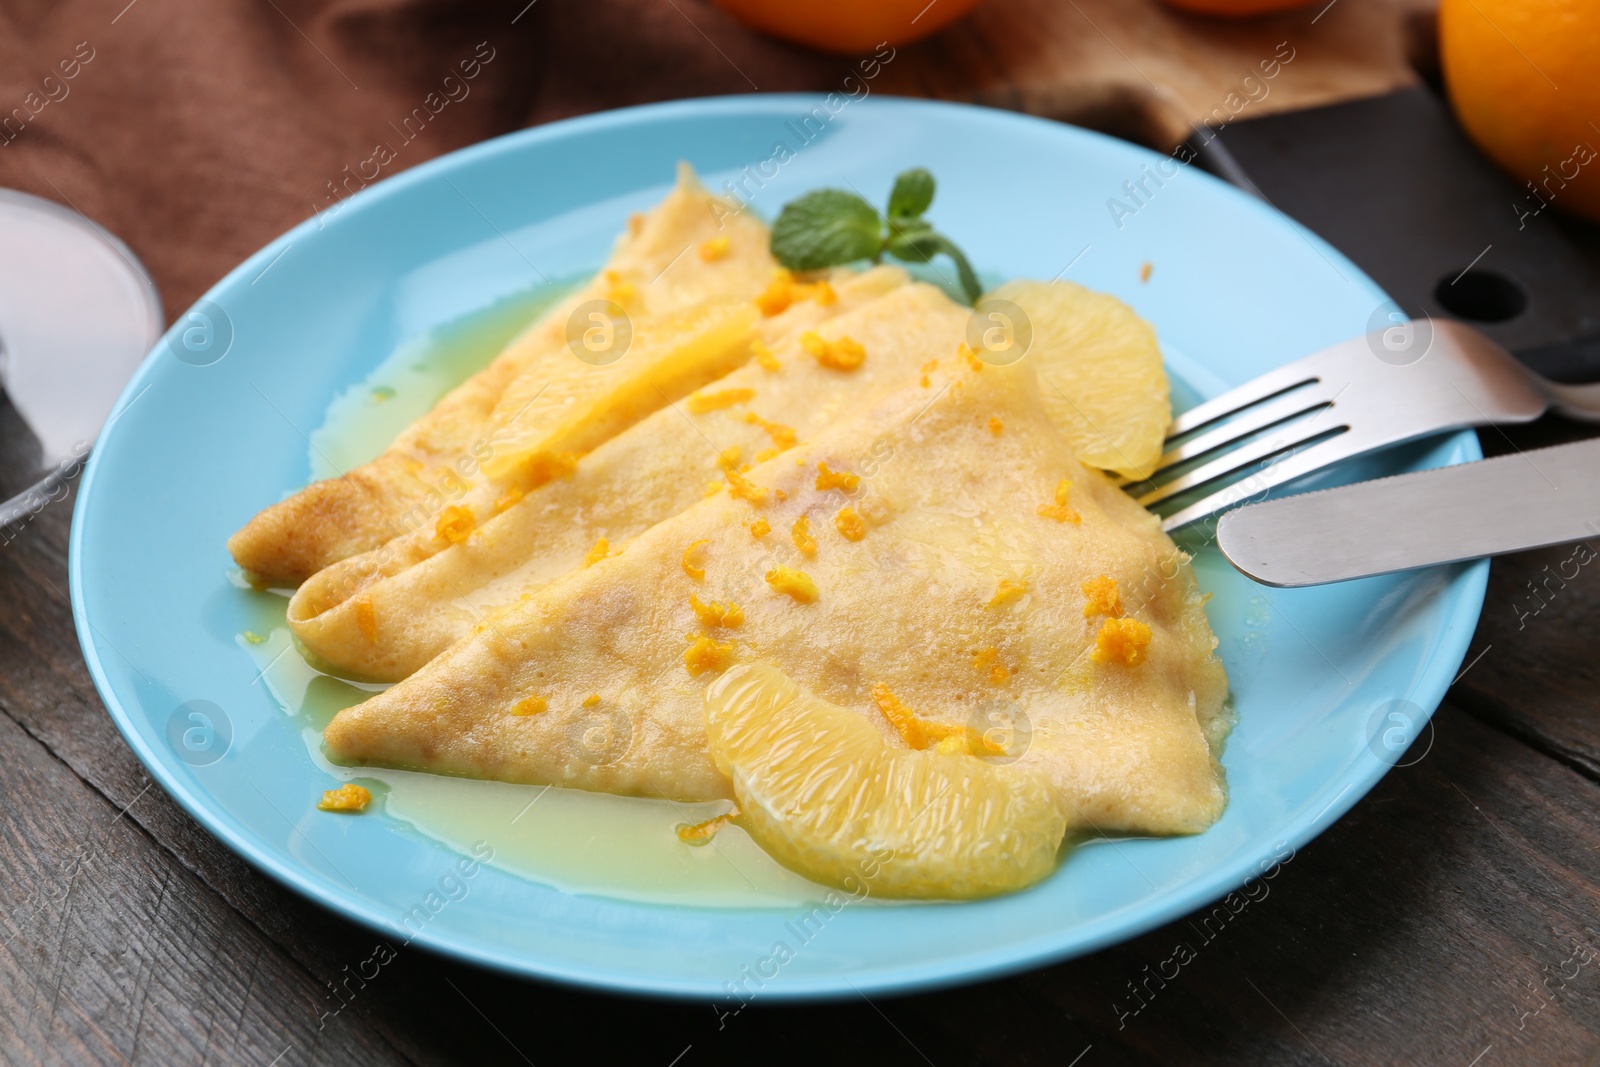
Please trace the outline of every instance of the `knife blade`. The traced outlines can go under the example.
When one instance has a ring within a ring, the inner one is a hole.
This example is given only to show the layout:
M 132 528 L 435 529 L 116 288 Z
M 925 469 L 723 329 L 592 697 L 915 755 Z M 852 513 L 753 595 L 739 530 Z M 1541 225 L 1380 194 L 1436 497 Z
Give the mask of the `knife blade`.
M 1600 537 L 1600 438 L 1570 444 L 1515 453 L 1490 459 L 1378 479 L 1241 507 L 1222 516 L 1217 528 L 1217 546 L 1235 567 L 1258 582 L 1280 588 L 1330 583 Z

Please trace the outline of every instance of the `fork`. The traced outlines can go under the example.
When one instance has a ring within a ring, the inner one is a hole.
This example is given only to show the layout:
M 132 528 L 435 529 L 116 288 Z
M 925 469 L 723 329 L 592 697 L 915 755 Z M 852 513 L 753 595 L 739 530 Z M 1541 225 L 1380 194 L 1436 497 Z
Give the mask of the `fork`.
M 1527 369 L 1512 354 L 1479 331 L 1451 320 L 1422 320 L 1353 338 L 1271 371 L 1181 414 L 1170 426 L 1165 451 L 1151 476 L 1124 484 L 1135 489 L 1154 484 L 1136 496 L 1148 508 L 1262 464 L 1260 470 L 1231 483 L 1163 518 L 1163 528 L 1170 532 L 1339 461 L 1440 432 L 1478 426 L 1529 422 L 1550 410 L 1584 422 L 1600 422 L 1600 383 L 1577 385 L 1555 383 Z M 1198 459 L 1201 464 L 1156 486 L 1156 479 Z

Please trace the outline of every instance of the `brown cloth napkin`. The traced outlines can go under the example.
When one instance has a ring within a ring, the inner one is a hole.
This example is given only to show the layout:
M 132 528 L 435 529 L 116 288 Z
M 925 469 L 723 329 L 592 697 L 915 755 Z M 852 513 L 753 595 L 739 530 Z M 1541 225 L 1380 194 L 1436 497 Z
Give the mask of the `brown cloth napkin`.
M 332 202 L 333 187 L 357 188 L 364 176 L 386 177 L 450 150 L 534 124 L 606 108 L 678 97 L 833 87 L 849 63 L 759 36 L 706 3 L 689 0 L 131 0 L 0 0 L 0 184 L 72 206 L 124 240 L 153 274 L 170 320 L 255 249 Z
M 522 127 L 602 109 L 672 98 L 764 91 L 846 91 L 856 61 L 787 44 L 753 32 L 704 0 L 0 0 L 0 182 L 75 207 L 127 241 L 155 276 L 170 319 L 252 251 L 330 202 L 330 184 L 358 186 L 362 171 L 386 177 L 441 153 Z M 990 0 L 973 15 L 915 45 L 902 47 L 870 91 L 976 101 L 1085 124 L 1167 150 L 1238 90 L 1241 77 L 1288 40 L 1298 50 L 1294 65 L 1250 114 L 1312 106 L 1414 83 L 1401 31 L 1434 0 L 1344 0 L 1241 23 L 1219 24 L 1174 12 L 1155 0 Z M 389 146 L 394 158 L 374 159 L 378 146 Z

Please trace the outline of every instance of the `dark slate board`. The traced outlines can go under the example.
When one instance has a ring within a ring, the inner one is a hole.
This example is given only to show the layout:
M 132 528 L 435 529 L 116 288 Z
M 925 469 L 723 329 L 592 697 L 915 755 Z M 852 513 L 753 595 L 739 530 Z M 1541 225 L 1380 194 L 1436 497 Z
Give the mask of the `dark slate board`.
M 1494 167 L 1466 138 L 1432 88 L 1420 86 L 1385 96 L 1235 123 L 1214 132 L 1211 168 L 1253 190 L 1342 250 L 1412 315 L 1458 317 L 1473 323 L 1542 373 L 1567 381 L 1600 379 L 1600 231 L 1541 204 L 1530 192 Z M 1520 312 L 1500 317 L 1520 304 Z

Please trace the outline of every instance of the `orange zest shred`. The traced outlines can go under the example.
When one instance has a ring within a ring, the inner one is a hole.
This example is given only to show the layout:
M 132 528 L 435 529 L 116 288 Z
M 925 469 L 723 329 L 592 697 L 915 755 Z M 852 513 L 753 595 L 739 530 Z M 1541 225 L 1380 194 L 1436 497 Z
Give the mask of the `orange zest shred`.
M 1061 522 L 1081 523 L 1081 516 L 1066 503 L 1073 482 L 1069 479 L 1063 479 L 1057 484 L 1054 495 L 1055 504 L 1038 505 L 1037 512 L 1039 516 Z
M 783 566 L 779 566 L 768 571 L 765 576 L 765 581 L 776 591 L 787 595 L 799 603 L 809 603 L 817 600 L 818 592 L 816 584 L 810 576 L 801 571 Z
M 711 411 L 723 409 L 748 401 L 755 396 L 755 390 L 751 388 L 731 388 L 709 393 L 698 393 L 690 396 L 686 402 L 689 411 L 694 414 L 703 414 Z
M 963 342 L 958 346 L 957 355 L 975 372 L 981 372 L 984 366 L 983 362 L 969 345 Z
M 925 388 L 929 388 L 931 384 L 930 375 L 938 367 L 938 360 L 934 359 L 924 363 L 920 369 L 920 387 Z
M 928 747 L 931 742 L 922 721 L 883 684 L 874 684 L 871 691 L 875 702 L 885 718 L 911 749 L 922 749 Z
M 364 593 L 355 599 L 355 606 L 354 610 L 358 629 L 368 641 L 375 641 L 377 634 L 377 621 L 371 593 Z
M 780 269 L 764 292 L 756 297 L 755 302 L 763 315 L 768 317 L 779 314 L 796 302 L 809 299 L 822 306 L 829 306 L 836 302 L 837 294 L 828 281 L 822 280 L 813 283 L 797 282 L 789 271 Z
M 723 258 L 728 254 L 730 247 L 730 238 L 726 235 L 719 235 L 708 239 L 700 244 L 697 251 L 700 259 L 705 262 L 711 262 Z
M 809 524 L 807 516 L 803 515 L 796 519 L 791 529 L 792 540 L 799 551 L 807 557 L 815 557 L 817 544 L 809 531 Z
M 755 454 L 754 459 L 756 463 L 763 463 L 775 457 L 780 454 L 778 449 L 774 448 L 767 448 L 759 451 Z
M 1081 582 L 1081 588 L 1086 600 L 1083 610 L 1084 618 L 1090 618 L 1101 614 L 1114 617 L 1122 615 L 1123 611 L 1116 580 L 1108 576 L 1101 576 Z
M 768 288 L 755 298 L 755 302 L 762 315 L 768 317 L 776 315 L 785 310 L 799 298 L 795 292 L 796 287 L 791 273 L 786 270 L 779 270 Z
M 714 601 L 708 604 L 701 602 L 695 595 L 690 596 L 690 606 L 703 625 L 709 628 L 721 627 L 738 628 L 743 624 L 745 616 L 741 608 L 735 604 Z
M 1003 422 L 998 417 L 991 417 L 988 422 L 988 428 L 991 434 L 998 436 L 1002 433 L 1004 426 Z
M 837 472 L 830 470 L 826 462 L 819 462 L 818 467 L 819 472 L 815 484 L 816 491 L 824 491 L 837 488 L 847 493 L 855 492 L 860 483 L 860 476 L 855 474 L 844 471 Z
M 753 539 L 758 539 L 770 533 L 771 527 L 767 519 L 761 518 L 748 525 Z
M 344 813 L 362 813 L 371 802 L 371 794 L 369 790 L 353 783 L 346 783 L 337 789 L 324 791 L 321 801 L 316 806 L 321 811 Z
M 587 568 L 600 561 L 604 560 L 609 555 L 610 549 L 608 538 L 600 537 L 584 557 L 583 567 Z
M 1118 663 L 1129 668 L 1136 667 L 1145 660 L 1153 632 L 1147 624 L 1131 618 L 1108 618 L 1102 625 L 1091 653 L 1091 659 L 1102 664 Z
M 702 845 L 709 841 L 715 834 L 739 816 L 739 810 L 735 807 L 733 810 L 696 824 L 680 824 L 676 829 L 677 837 L 687 845 Z
M 859 542 L 865 537 L 867 530 L 864 520 L 857 514 L 853 508 L 846 506 L 835 515 L 835 525 L 841 535 L 851 542 Z
M 782 364 L 768 347 L 760 341 L 751 341 L 751 351 L 757 363 L 765 370 L 769 372 L 775 372 L 781 369 Z
M 582 701 L 582 706 L 586 708 L 591 708 L 599 705 L 602 699 L 598 693 L 592 693 Z
M 806 331 L 799 336 L 801 347 L 824 367 L 844 372 L 855 371 L 865 362 L 866 351 L 859 343 L 847 337 L 842 337 L 829 341 L 814 331 Z
M 442 509 L 435 523 L 435 535 L 437 539 L 453 545 L 464 543 L 476 527 L 476 519 L 471 509 L 456 504 Z
M 1006 751 L 967 726 L 951 726 L 924 720 L 897 698 L 885 685 L 875 684 L 870 691 L 880 711 L 909 747 L 915 749 L 937 748 L 941 753 L 948 754 L 963 752 L 974 755 L 1004 755 Z
M 723 449 L 718 456 L 718 466 L 725 471 L 730 468 L 737 469 L 740 463 L 741 455 L 741 448 L 736 445 Z
M 710 543 L 710 539 L 701 539 L 693 542 L 685 549 L 681 561 L 682 568 L 687 575 L 695 580 L 703 580 L 705 572 L 703 567 L 695 563 L 693 559 L 699 547 Z
M 973 668 L 980 671 L 987 670 L 990 683 L 996 686 L 1003 686 L 1008 682 L 1012 672 L 999 661 L 999 650 L 992 646 L 979 651 L 974 657 Z
M 764 505 L 770 492 L 767 488 L 756 485 L 745 478 L 738 470 L 726 469 L 725 473 L 729 486 L 729 491 L 731 496 L 738 499 L 743 499 L 757 505 Z
M 995 593 L 988 603 L 990 607 L 1002 606 L 1018 599 L 1027 592 L 1027 582 L 1004 579 L 999 582 Z
M 511 715 L 523 717 L 539 714 L 547 710 L 548 704 L 545 698 L 537 695 L 530 695 L 515 703 L 511 710 Z
M 570 452 L 552 453 L 540 451 L 530 456 L 523 462 L 518 475 L 524 489 L 536 488 L 553 480 L 568 476 L 575 470 L 579 456 Z
M 697 677 L 708 671 L 722 671 L 731 664 L 735 647 L 732 642 L 717 642 L 704 635 L 691 635 L 691 646 L 685 651 L 684 658 L 685 666 L 691 676 Z
M 493 506 L 496 513 L 503 512 L 518 503 L 526 495 L 520 488 L 513 486 L 508 489 L 495 501 Z
M 796 431 L 791 427 L 781 423 L 767 420 L 752 411 L 745 415 L 745 422 L 749 424 L 759 426 L 766 431 L 776 447 L 780 449 L 787 449 L 795 445 L 797 438 Z

